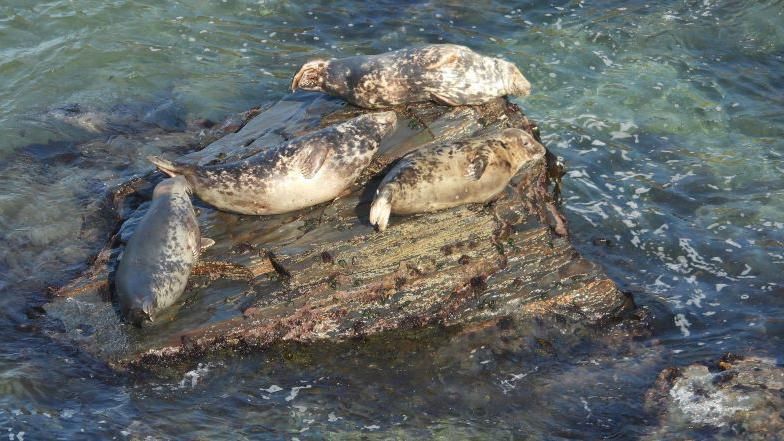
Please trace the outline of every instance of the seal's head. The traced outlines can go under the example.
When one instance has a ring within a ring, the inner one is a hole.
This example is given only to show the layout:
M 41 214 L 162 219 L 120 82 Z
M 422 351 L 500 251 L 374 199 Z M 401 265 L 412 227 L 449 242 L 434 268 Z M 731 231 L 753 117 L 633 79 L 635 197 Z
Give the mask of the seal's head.
M 303 65 L 294 77 L 291 86 L 291 90 L 294 91 L 298 89 L 313 91 L 324 91 L 326 73 L 326 69 L 328 62 L 325 60 L 314 60 L 308 62 Z
M 510 151 L 514 159 L 521 165 L 525 162 L 545 156 L 546 151 L 543 145 L 538 142 L 526 131 L 514 128 L 508 128 L 503 131 L 503 138 L 511 147 Z
M 531 85 L 514 63 L 498 59 L 499 66 L 504 74 L 503 79 L 509 95 L 519 96 L 521 97 L 529 95 L 531 90 Z

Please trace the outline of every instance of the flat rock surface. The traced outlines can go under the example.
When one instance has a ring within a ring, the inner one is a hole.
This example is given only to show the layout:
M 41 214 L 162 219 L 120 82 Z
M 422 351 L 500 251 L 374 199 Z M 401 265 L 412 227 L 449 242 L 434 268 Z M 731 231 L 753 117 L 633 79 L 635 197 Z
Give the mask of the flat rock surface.
M 119 368 L 168 366 L 178 362 L 190 362 L 209 353 L 264 347 L 283 341 L 304 342 L 345 339 L 388 331 L 435 325 L 445 326 L 475 324 L 510 317 L 520 319 L 546 317 L 593 326 L 613 321 L 635 306 L 598 267 L 580 256 L 570 245 L 566 223 L 554 204 L 550 182 L 556 168 L 551 157 L 525 165 L 498 199 L 485 205 L 474 204 L 428 214 L 392 217 L 388 230 L 379 234 L 368 223 L 369 203 L 384 172 L 398 157 L 425 144 L 461 139 L 497 127 L 520 127 L 538 136 L 538 130 L 515 105 L 501 98 L 482 106 L 449 108 L 425 103 L 398 108 L 398 127 L 383 143 L 379 154 L 348 194 L 332 202 L 296 212 L 272 216 L 245 216 L 220 212 L 195 199 L 203 235 L 217 242 L 203 255 L 180 302 L 156 322 L 139 330 L 122 322 L 111 300 L 113 270 L 122 247 L 145 211 L 154 186 L 163 176 L 156 171 L 121 185 L 112 192 L 107 218 L 117 218 L 117 231 L 82 276 L 53 291 L 53 300 L 45 306 L 49 319 L 58 324 L 52 335 L 67 340 Z M 181 158 L 201 165 L 241 159 L 282 141 L 352 117 L 364 111 L 319 94 L 296 93 L 237 126 L 241 129 Z
M 650 410 L 660 415 L 660 428 L 651 435 L 649 439 L 690 439 L 697 438 L 759 440 L 784 440 L 784 419 L 781 412 L 784 407 L 784 369 L 772 359 L 762 358 L 725 356 L 714 366 L 695 364 L 680 369 L 671 367 L 660 374 L 655 387 L 647 393 L 646 403 Z

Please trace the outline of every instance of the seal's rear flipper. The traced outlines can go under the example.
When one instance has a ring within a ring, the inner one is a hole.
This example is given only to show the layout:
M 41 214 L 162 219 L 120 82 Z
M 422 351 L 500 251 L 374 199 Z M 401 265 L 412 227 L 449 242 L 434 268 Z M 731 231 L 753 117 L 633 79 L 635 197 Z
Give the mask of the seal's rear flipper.
M 454 107 L 462 105 L 456 101 L 439 94 L 432 92 L 430 92 L 431 100 L 439 104 Z
M 376 196 L 371 206 L 369 218 L 371 224 L 376 225 L 379 231 L 383 232 L 387 228 L 388 222 L 391 212 L 391 203 L 386 195 L 381 194 Z
M 184 166 L 178 165 L 171 161 L 155 156 L 148 156 L 147 159 L 151 162 L 161 171 L 171 177 L 183 174 L 184 170 Z
M 291 91 L 293 92 L 299 89 L 315 91 L 319 91 L 323 90 L 324 82 L 324 73 L 327 62 L 324 60 L 314 60 L 305 63 L 295 75 L 291 84 Z

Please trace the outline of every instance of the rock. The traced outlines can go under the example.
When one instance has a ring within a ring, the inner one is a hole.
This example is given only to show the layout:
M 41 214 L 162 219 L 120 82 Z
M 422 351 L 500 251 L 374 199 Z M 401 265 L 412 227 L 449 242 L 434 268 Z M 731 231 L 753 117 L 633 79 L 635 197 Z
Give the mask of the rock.
M 502 98 L 481 106 L 451 108 L 427 103 L 398 107 L 398 128 L 382 144 L 379 154 L 353 187 L 351 193 L 331 203 L 288 214 L 269 216 L 244 216 L 221 212 L 198 202 L 201 232 L 216 241 L 196 268 L 181 302 L 167 316 L 141 331 L 121 323 L 118 315 L 110 317 L 111 304 L 106 301 L 116 260 L 131 225 L 111 239 L 86 272 L 71 283 L 54 291 L 54 299 L 46 305 L 47 319 L 66 322 L 66 337 L 75 333 L 68 326 L 90 326 L 97 331 L 88 336 L 81 334 L 76 344 L 119 368 L 153 369 L 181 362 L 187 364 L 210 353 L 268 347 L 281 342 L 337 341 L 389 331 L 430 326 L 475 326 L 508 318 L 519 320 L 544 318 L 587 326 L 610 324 L 635 307 L 631 298 L 620 292 L 599 267 L 581 257 L 570 244 L 566 224 L 551 195 L 549 175 L 559 179 L 561 172 L 552 155 L 524 167 L 497 201 L 486 205 L 469 205 L 434 213 L 393 218 L 392 229 L 378 234 L 368 223 L 369 203 L 387 167 L 403 154 L 430 143 L 461 139 L 496 127 L 518 127 L 538 135 L 538 128 L 513 104 Z M 204 148 L 179 158 L 201 164 L 238 160 L 281 141 L 351 118 L 364 111 L 320 94 L 296 93 L 268 108 L 234 130 Z M 105 214 L 127 222 L 143 214 L 150 189 L 163 176 L 153 171 L 136 182 L 121 185 L 113 194 L 115 212 Z
M 743 358 L 728 354 L 713 367 L 697 364 L 681 368 L 670 368 L 661 372 L 655 386 L 646 395 L 646 406 L 651 412 L 659 414 L 660 426 L 654 433 L 650 434 L 649 439 L 689 439 L 709 436 L 713 439 L 776 440 L 784 438 L 784 418 L 781 412 L 784 407 L 784 369 L 776 364 L 775 360 L 764 358 Z

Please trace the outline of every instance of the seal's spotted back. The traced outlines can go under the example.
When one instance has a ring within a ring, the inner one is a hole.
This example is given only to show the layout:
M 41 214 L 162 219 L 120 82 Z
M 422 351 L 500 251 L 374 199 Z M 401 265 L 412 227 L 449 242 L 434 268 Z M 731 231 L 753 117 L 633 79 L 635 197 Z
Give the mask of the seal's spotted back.
M 358 106 L 368 108 L 386 108 L 407 103 L 431 101 L 450 106 L 482 104 L 494 98 L 506 95 L 527 96 L 530 92 L 531 85 L 516 66 L 508 61 L 480 55 L 465 46 L 446 44 L 436 44 L 415 48 L 403 49 L 378 55 L 358 56 L 334 60 L 316 60 L 306 63 L 294 77 L 291 88 L 323 92 L 340 97 Z

